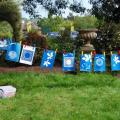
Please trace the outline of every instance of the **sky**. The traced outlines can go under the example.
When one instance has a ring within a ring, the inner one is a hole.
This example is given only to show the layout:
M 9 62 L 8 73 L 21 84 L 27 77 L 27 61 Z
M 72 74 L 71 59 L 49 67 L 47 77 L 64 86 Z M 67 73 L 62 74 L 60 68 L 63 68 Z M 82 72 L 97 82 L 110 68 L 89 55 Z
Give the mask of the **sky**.
M 42 6 L 39 11 L 40 11 L 41 18 L 42 17 L 47 17 L 48 15 L 48 13 Z M 82 5 L 86 8 L 88 9 L 92 7 L 91 6 L 88 2 L 88 0 L 82 0 Z M 21 10 L 22 12 L 22 17 L 24 18 L 28 18 L 29 20 L 29 13 L 28 15 L 25 11 Z M 69 14 L 70 10 L 67 9 L 65 12 L 65 14 L 63 14 L 63 17 L 67 17 Z M 78 15 L 74 13 L 72 13 L 75 15 Z

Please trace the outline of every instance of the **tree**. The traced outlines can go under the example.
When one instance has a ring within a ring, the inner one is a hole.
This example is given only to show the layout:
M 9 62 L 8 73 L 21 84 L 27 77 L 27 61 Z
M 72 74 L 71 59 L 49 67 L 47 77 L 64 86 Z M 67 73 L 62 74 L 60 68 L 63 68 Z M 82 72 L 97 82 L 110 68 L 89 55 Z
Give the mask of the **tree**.
M 80 2 L 76 2 L 73 0 L 73 3 L 70 3 L 71 0 L 23 0 L 23 9 L 28 13 L 34 17 L 38 17 L 39 15 L 39 11 L 38 13 L 37 8 L 41 6 L 45 8 L 49 13 L 48 12 L 48 17 L 51 17 L 53 15 L 61 15 L 64 11 L 67 7 L 68 8 L 74 11 L 75 12 L 80 12 L 78 13 L 86 11 L 85 10 L 85 9 L 81 7 L 81 3 Z
M 104 22 L 106 23 L 101 24 L 101 26 L 100 26 L 97 39 L 94 40 L 93 43 L 95 47 L 95 48 L 98 52 L 102 52 L 100 51 L 104 50 L 109 53 L 111 52 L 109 51 L 112 51 L 120 49 L 120 24 L 111 23 L 111 24 Z
M 47 33 L 51 31 L 59 31 L 60 29 L 60 24 L 63 23 L 64 19 L 62 17 L 56 16 L 58 17 L 50 18 L 43 18 L 38 21 L 38 27 L 39 25 L 42 29 L 42 32 L 45 33 Z
M 20 38 L 21 24 L 21 16 L 18 5 L 17 4 L 17 3 L 12 0 L 11 1 L 9 0 L 0 0 L 0 21 L 6 21 L 11 25 L 13 29 L 13 33 L 15 40 L 19 40 Z
M 71 10 L 77 13 L 84 13 L 85 12 L 85 8 L 81 6 L 81 3 L 76 1 L 74 1 L 73 4 L 70 5 L 70 10 Z
M 96 39 L 93 43 L 96 48 L 98 51 L 105 50 L 109 51 L 112 50 L 116 50 L 120 49 L 120 39 L 119 35 L 120 27 L 120 0 L 90 0 L 90 2 L 93 6 L 91 12 L 92 10 L 92 14 L 96 16 L 99 20 L 100 22 L 99 27 L 99 31 L 98 35 L 97 40 Z
M 74 27 L 77 29 L 86 29 L 93 28 L 97 28 L 97 22 L 98 22 L 96 17 L 94 16 L 84 16 L 78 17 L 80 16 L 75 16 L 74 19 L 73 23 L 74 21 Z
M 54 2 L 51 0 L 23 0 L 23 9 L 28 13 L 34 17 L 38 17 L 39 15 L 38 11 L 37 13 L 36 11 L 38 7 L 42 6 L 49 12 L 48 15 L 50 17 L 53 15 L 61 14 L 63 12 L 61 10 L 66 8 L 67 6 L 67 1 L 65 0 L 55 0 Z
M 120 0 L 90 0 L 90 2 L 93 6 L 92 10 L 92 14 L 94 14 L 98 19 L 102 19 L 106 21 L 107 22 L 111 22 L 112 21 L 117 23 L 120 22 Z

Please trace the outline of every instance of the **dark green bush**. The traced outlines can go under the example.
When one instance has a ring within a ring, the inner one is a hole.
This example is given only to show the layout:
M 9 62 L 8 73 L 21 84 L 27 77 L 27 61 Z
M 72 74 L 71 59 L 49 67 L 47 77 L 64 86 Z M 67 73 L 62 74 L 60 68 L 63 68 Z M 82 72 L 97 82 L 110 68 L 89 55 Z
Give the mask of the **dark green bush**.
M 21 37 L 21 16 L 19 7 L 17 3 L 18 2 L 16 2 L 13 0 L 0 0 L 0 21 L 6 21 L 12 26 L 13 30 L 13 36 L 15 39 L 15 40 L 19 41 Z
M 111 52 L 109 51 L 112 51 L 120 49 L 120 24 L 116 24 L 112 22 L 113 23 L 109 23 L 103 22 L 101 25 L 100 23 L 98 35 L 97 39 L 94 40 L 93 43 L 95 47 L 95 49 L 99 52 L 103 51 L 103 50 L 109 53 Z
M 70 28 L 66 28 L 64 31 L 60 31 L 61 35 L 60 37 L 54 38 L 50 38 L 46 39 L 48 40 L 48 45 L 50 49 L 54 49 L 54 50 L 58 49 L 57 60 L 62 61 L 62 56 L 63 52 L 73 52 L 74 49 L 76 51 L 76 55 L 77 57 L 80 52 L 80 48 L 83 44 L 83 43 L 80 38 L 80 36 L 79 36 L 75 39 L 73 40 L 70 36 Z
M 34 59 L 35 64 L 36 62 L 37 64 L 39 60 L 39 63 L 41 58 L 42 58 L 43 51 L 48 45 L 46 37 L 42 34 L 41 33 L 40 31 L 32 31 L 28 33 L 26 40 L 23 40 L 22 44 L 31 45 L 32 46 L 36 46 L 36 51 Z

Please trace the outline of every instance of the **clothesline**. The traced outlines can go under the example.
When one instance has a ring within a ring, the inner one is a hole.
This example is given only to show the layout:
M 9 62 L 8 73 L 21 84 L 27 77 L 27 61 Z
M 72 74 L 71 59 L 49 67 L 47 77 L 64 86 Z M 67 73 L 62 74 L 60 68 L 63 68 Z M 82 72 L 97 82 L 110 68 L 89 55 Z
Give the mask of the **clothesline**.
M 23 45 L 23 48 L 22 45 L 19 43 L 14 43 L 8 46 L 5 59 L 14 62 L 18 62 L 23 64 L 32 65 L 33 63 L 34 56 L 36 49 L 36 47 L 29 46 L 27 45 Z M 92 72 L 92 63 L 94 63 L 94 71 L 106 72 L 106 59 L 105 52 L 102 54 L 95 54 L 94 59 L 93 61 L 92 57 L 93 59 L 92 54 L 93 56 L 92 52 L 90 53 L 84 54 L 84 52 L 82 52 L 82 56 L 81 54 L 79 61 L 80 59 L 80 71 Z M 53 69 L 55 60 L 57 53 L 57 48 L 55 52 L 55 50 L 48 50 L 44 49 L 40 66 L 42 68 L 46 68 Z M 63 71 L 75 71 L 76 68 L 75 63 L 76 65 L 75 58 L 75 51 L 73 52 L 67 52 L 64 54 L 63 52 L 63 58 L 62 56 L 63 62 L 63 66 L 62 64 Z M 111 57 L 111 70 L 114 71 L 120 71 L 120 55 L 116 54 L 112 54 Z

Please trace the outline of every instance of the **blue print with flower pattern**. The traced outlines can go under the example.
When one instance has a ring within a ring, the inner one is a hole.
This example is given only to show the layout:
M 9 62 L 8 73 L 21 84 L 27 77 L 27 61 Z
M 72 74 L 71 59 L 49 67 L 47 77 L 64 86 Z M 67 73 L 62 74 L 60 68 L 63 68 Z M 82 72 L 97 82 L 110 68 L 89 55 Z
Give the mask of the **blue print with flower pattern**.
M 43 68 L 47 68 L 52 69 L 53 67 L 56 55 L 56 52 L 52 50 L 44 50 L 44 51 L 41 63 L 40 67 Z
M 111 70 L 114 71 L 119 71 L 120 69 L 120 55 L 116 54 L 112 54 L 111 57 Z

